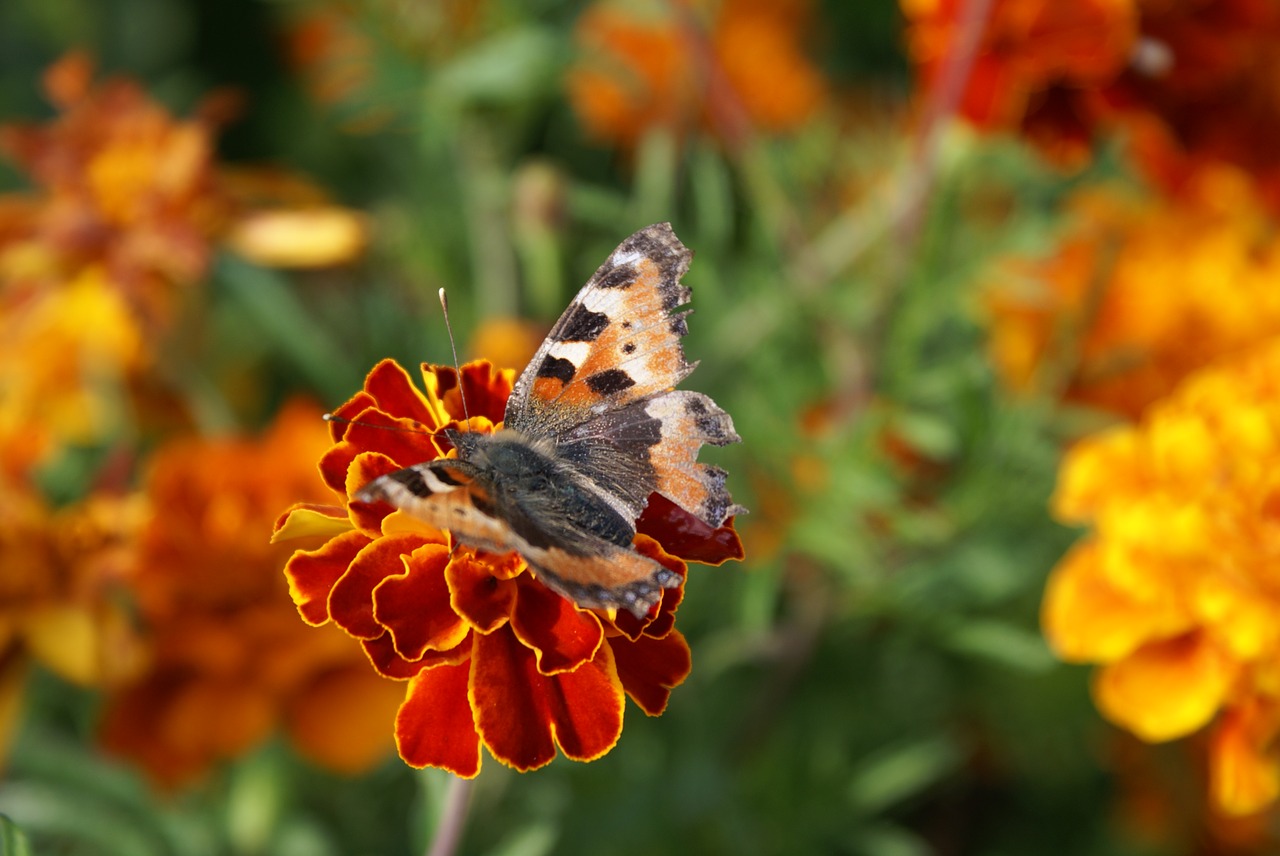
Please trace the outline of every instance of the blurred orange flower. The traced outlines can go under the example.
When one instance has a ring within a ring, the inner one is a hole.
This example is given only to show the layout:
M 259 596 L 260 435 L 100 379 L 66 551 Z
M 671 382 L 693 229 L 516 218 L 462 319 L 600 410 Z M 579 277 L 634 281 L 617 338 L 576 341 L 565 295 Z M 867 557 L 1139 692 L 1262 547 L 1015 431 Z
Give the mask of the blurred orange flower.
M 1242 169 L 1259 181 L 1272 208 L 1280 206 L 1280 153 L 1274 143 L 1280 133 L 1280 102 L 1275 81 L 1280 68 L 1280 5 L 1254 0 L 1084 0 L 995 0 L 972 71 L 964 86 L 960 113 L 988 131 L 1018 129 L 1057 160 L 1075 166 L 1088 159 L 1097 132 L 1124 131 L 1129 139 L 1137 168 L 1170 190 L 1178 190 L 1207 163 L 1222 163 Z M 965 0 L 899 0 L 908 22 L 907 47 L 926 87 L 935 86 L 948 49 L 957 36 L 957 23 Z
M 401 694 L 398 686 L 375 675 L 342 634 L 331 627 L 317 635 L 299 622 L 279 570 L 289 550 L 269 543 L 267 534 L 280 506 L 301 496 L 322 502 L 331 496 L 315 477 L 315 461 L 328 445 L 320 410 L 299 403 L 286 407 L 262 439 L 188 440 L 163 447 L 153 461 L 145 495 L 151 513 L 138 535 L 130 582 L 153 656 L 143 674 L 108 696 L 102 737 L 107 748 L 137 761 L 159 782 L 174 786 L 199 776 L 215 762 L 247 753 L 279 726 L 304 756 L 342 772 L 359 772 L 381 759 L 392 748 L 390 739 L 373 725 L 392 715 Z
M 317 532 L 332 536 L 321 549 L 296 551 L 285 571 L 303 619 L 313 625 L 335 624 L 359 641 L 380 674 L 410 682 L 394 728 L 401 757 L 414 767 L 437 766 L 467 778 L 479 773 L 482 745 L 502 763 L 523 771 L 545 766 L 559 751 L 576 760 L 594 760 L 611 750 L 621 734 L 625 694 L 651 716 L 664 711 L 670 693 L 690 672 L 690 650 L 673 622 L 684 588 L 666 589 L 659 607 L 645 617 L 584 610 L 540 584 L 517 554 L 493 555 L 455 544 L 450 536 L 380 505 L 354 503 L 341 506 L 294 505 L 278 524 L 277 539 Z M 387 360 L 370 371 L 364 389 L 336 412 L 349 422 L 333 425 L 334 444 L 320 461 L 328 485 L 350 495 L 379 475 L 444 455 L 437 429 L 459 425 L 463 389 L 471 416 L 467 430 L 492 431 L 502 418 L 515 374 L 479 361 L 464 365 L 460 379 L 452 368 L 423 366 L 423 391 L 397 363 Z M 638 523 L 637 549 L 684 577 L 685 559 L 715 564 L 741 555 L 741 545 L 730 526 L 713 531 L 656 495 Z
M 54 512 L 26 483 L 0 476 L 0 595 L 0 758 L 4 757 L 13 734 L 24 688 L 27 663 L 34 660 L 67 680 L 83 685 L 111 685 L 134 675 L 144 665 L 146 653 L 120 596 L 136 535 L 146 510 L 133 499 L 102 494 L 68 509 Z
M 1088 156 L 1094 128 L 1110 110 L 1101 89 L 1116 79 L 1127 65 L 1137 33 L 1137 11 L 1132 0 L 1082 0 L 1064 3 L 1056 0 L 995 0 L 959 105 L 959 113 L 983 129 L 1000 130 L 1020 129 L 1064 163 L 1078 163 Z M 927 89 L 939 85 L 938 75 L 945 67 L 944 59 L 958 35 L 958 25 L 965 0 L 900 0 L 907 22 L 907 48 Z
M 1051 644 L 1064 660 L 1103 664 L 1093 686 L 1102 714 L 1146 741 L 1169 741 L 1213 725 L 1209 754 L 1211 796 L 1220 810 L 1230 814 L 1248 814 L 1272 804 L 1280 793 L 1280 764 L 1271 750 L 1280 731 L 1280 592 L 1273 569 L 1280 543 L 1280 338 L 1254 351 L 1193 375 L 1170 397 L 1152 406 L 1139 424 L 1117 428 L 1082 441 L 1064 458 L 1052 507 L 1059 520 L 1093 528 L 1060 563 L 1049 580 L 1043 606 L 1043 628 Z
M 1231 169 L 1202 171 L 1183 205 L 1173 206 L 1104 189 L 1081 192 L 1069 204 L 1072 227 L 1048 257 L 1006 259 L 985 297 L 991 320 L 991 348 L 998 370 L 1017 389 L 1059 384 L 1068 399 L 1133 417 L 1170 391 L 1187 374 L 1214 359 L 1280 333 L 1280 245 L 1245 177 Z
M 592 137 L 617 146 L 634 147 L 648 130 L 658 127 L 682 135 L 698 127 L 735 143 L 743 118 L 766 131 L 779 132 L 795 128 L 813 115 L 825 97 L 825 84 L 819 72 L 803 53 L 801 42 L 808 20 L 809 4 L 803 0 L 727 0 L 719 4 L 703 46 L 694 20 L 687 22 L 671 14 L 647 17 L 616 3 L 597 2 L 579 19 L 576 35 L 583 55 L 568 75 L 567 87 L 574 109 Z

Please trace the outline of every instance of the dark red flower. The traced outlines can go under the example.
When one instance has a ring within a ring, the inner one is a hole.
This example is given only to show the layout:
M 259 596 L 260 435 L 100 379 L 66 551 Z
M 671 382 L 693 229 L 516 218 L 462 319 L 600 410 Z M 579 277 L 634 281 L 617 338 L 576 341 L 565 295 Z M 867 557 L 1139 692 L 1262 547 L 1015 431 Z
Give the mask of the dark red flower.
M 493 555 L 455 544 L 449 536 L 399 512 L 357 503 L 331 507 L 298 504 L 279 520 L 277 538 L 321 530 L 333 535 L 321 549 L 296 551 L 285 570 L 302 618 L 315 626 L 332 621 L 361 643 L 378 673 L 410 682 L 394 728 L 400 754 L 411 766 L 437 766 L 467 778 L 479 773 L 482 745 L 498 760 L 522 771 L 543 767 L 560 751 L 576 760 L 593 760 L 608 752 L 621 735 L 625 695 L 650 715 L 658 715 L 691 668 L 690 650 L 673 622 L 684 588 L 665 589 L 661 603 L 644 618 L 580 608 L 542 585 L 517 554 Z M 399 365 L 387 359 L 371 370 L 363 390 L 336 411 L 332 446 L 320 462 L 325 482 L 348 497 L 378 475 L 445 455 L 435 433 L 460 421 L 463 389 L 470 415 L 469 431 L 491 431 L 500 423 L 515 375 L 480 360 L 463 366 L 460 377 L 452 368 L 424 366 L 422 391 Z M 716 564 L 743 554 L 731 525 L 712 531 L 657 497 L 641 521 L 634 548 L 684 577 L 687 560 Z

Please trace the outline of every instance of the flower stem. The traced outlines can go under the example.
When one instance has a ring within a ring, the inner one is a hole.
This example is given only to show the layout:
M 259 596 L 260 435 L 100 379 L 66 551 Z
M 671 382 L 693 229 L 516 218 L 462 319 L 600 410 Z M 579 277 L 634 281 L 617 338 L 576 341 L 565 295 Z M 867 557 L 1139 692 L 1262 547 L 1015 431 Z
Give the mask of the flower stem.
M 466 821 L 473 779 L 464 779 L 456 776 L 451 779 L 434 837 L 426 856 L 453 856 L 461 840 Z

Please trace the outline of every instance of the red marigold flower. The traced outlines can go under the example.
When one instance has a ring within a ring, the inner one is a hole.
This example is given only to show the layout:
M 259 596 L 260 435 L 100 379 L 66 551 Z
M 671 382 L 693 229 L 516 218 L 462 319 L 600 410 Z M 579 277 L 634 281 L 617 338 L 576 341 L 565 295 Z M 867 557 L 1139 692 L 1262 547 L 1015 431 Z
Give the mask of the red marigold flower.
M 684 586 L 664 590 L 660 605 L 643 618 L 580 608 L 542 585 L 517 554 L 493 555 L 455 544 L 449 535 L 383 506 L 348 502 L 340 506 L 295 505 L 278 521 L 276 538 L 317 531 L 331 536 L 321 549 L 296 551 L 285 570 L 302 619 L 314 626 L 333 622 L 361 643 L 375 668 L 385 676 L 410 681 L 394 727 L 401 758 L 415 767 L 436 766 L 467 778 L 479 773 L 482 745 L 498 760 L 523 772 L 543 766 L 559 751 L 576 760 L 592 760 L 610 751 L 621 734 L 625 696 L 630 696 L 647 715 L 658 715 L 691 668 L 690 650 L 673 623 Z M 479 360 L 463 366 L 460 377 L 452 368 L 424 366 L 421 391 L 399 365 L 387 359 L 370 371 L 363 390 L 336 411 L 332 446 L 320 462 L 327 484 L 348 498 L 378 475 L 445 456 L 438 431 L 460 423 L 464 393 L 472 431 L 491 431 L 500 423 L 515 375 Z M 713 530 L 656 496 L 639 522 L 635 548 L 684 578 L 685 559 L 714 564 L 742 556 L 741 544 L 730 526 Z

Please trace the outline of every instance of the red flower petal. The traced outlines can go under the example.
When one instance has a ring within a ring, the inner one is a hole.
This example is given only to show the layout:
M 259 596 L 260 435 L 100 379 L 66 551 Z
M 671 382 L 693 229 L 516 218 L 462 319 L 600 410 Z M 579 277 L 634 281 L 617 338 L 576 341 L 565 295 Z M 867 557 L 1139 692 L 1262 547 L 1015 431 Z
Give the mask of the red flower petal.
M 392 359 L 383 359 L 367 375 L 364 388 L 376 400 L 378 409 L 386 413 L 410 420 L 415 420 L 430 429 L 438 428 L 449 418 L 434 406 L 432 401 L 415 387 L 409 373 Z
M 358 531 L 352 531 L 335 537 L 315 551 L 297 550 L 285 565 L 285 574 L 289 584 L 290 593 L 304 621 L 314 626 L 326 623 L 331 617 L 328 604 L 332 589 L 338 581 L 347 571 L 350 564 L 361 550 L 370 543 L 370 539 Z
M 480 740 L 468 701 L 469 664 L 462 663 L 454 666 L 442 666 L 422 672 L 410 682 L 405 700 L 396 717 L 395 733 L 399 754 L 407 764 L 419 768 L 430 766 L 444 769 L 464 778 L 472 778 L 479 772 L 481 760 Z
M 396 652 L 410 662 L 418 660 L 429 650 L 438 651 L 452 649 L 460 643 L 469 631 L 469 627 L 450 607 L 450 592 L 445 580 L 444 570 L 449 558 L 449 548 L 441 544 L 426 544 L 413 551 L 407 559 L 405 573 L 386 577 L 373 591 L 373 612 L 376 622 L 390 631 Z
M 498 628 L 509 619 L 516 599 L 516 583 L 511 579 L 503 579 L 493 574 L 493 564 L 468 552 L 458 552 L 445 570 L 445 575 L 450 591 L 450 604 L 457 613 L 475 629 L 482 633 L 488 633 Z
M 396 650 L 390 633 L 385 633 L 376 639 L 364 640 L 361 643 L 372 665 L 378 673 L 396 680 L 409 680 L 424 670 L 435 668 L 442 665 L 455 665 L 467 659 L 470 655 L 472 647 L 470 639 L 466 638 L 457 646 L 447 651 L 427 651 L 417 660 L 408 660 L 401 656 Z
M 592 613 L 577 609 L 570 601 L 547 588 L 529 575 L 525 575 L 518 579 L 518 593 L 514 610 L 511 615 L 511 628 L 521 642 L 534 649 L 539 673 L 545 675 L 574 670 L 594 657 L 603 640 L 603 631 L 599 619 Z
M 504 628 L 487 636 L 476 635 L 472 659 L 470 691 L 476 726 L 494 758 L 523 772 L 543 766 L 553 760 L 557 743 L 567 757 L 590 761 L 607 753 L 616 743 L 622 729 L 624 697 L 609 646 L 601 645 L 594 659 L 574 671 L 546 677 L 538 673 L 532 651 Z
M 730 559 L 742 559 L 745 554 L 740 540 L 733 526 L 732 519 L 716 530 L 659 494 L 651 494 L 647 507 L 637 521 L 637 530 L 657 540 L 667 552 L 684 560 L 713 565 L 719 565 Z
M 382 536 L 371 542 L 352 559 L 346 571 L 333 587 L 329 597 L 329 613 L 337 624 L 353 636 L 362 639 L 374 639 L 383 634 L 384 629 L 375 619 L 373 609 L 373 590 L 388 576 L 405 573 L 404 557 L 423 545 L 423 539 L 417 535 Z
M 613 651 L 618 675 L 627 694 L 650 716 L 660 715 L 666 708 L 671 689 L 681 684 L 691 671 L 691 652 L 683 635 L 676 630 L 659 639 L 645 636 L 633 641 L 622 638 L 609 639 L 609 644 Z
M 430 432 L 434 426 L 425 424 L 413 419 L 397 417 L 375 409 L 366 409 L 354 415 L 355 422 L 349 423 L 343 440 L 329 449 L 321 459 L 320 468 L 326 484 L 345 495 L 349 492 L 350 471 L 352 464 L 361 453 L 378 452 L 395 462 L 394 470 L 440 457 L 442 453 Z

